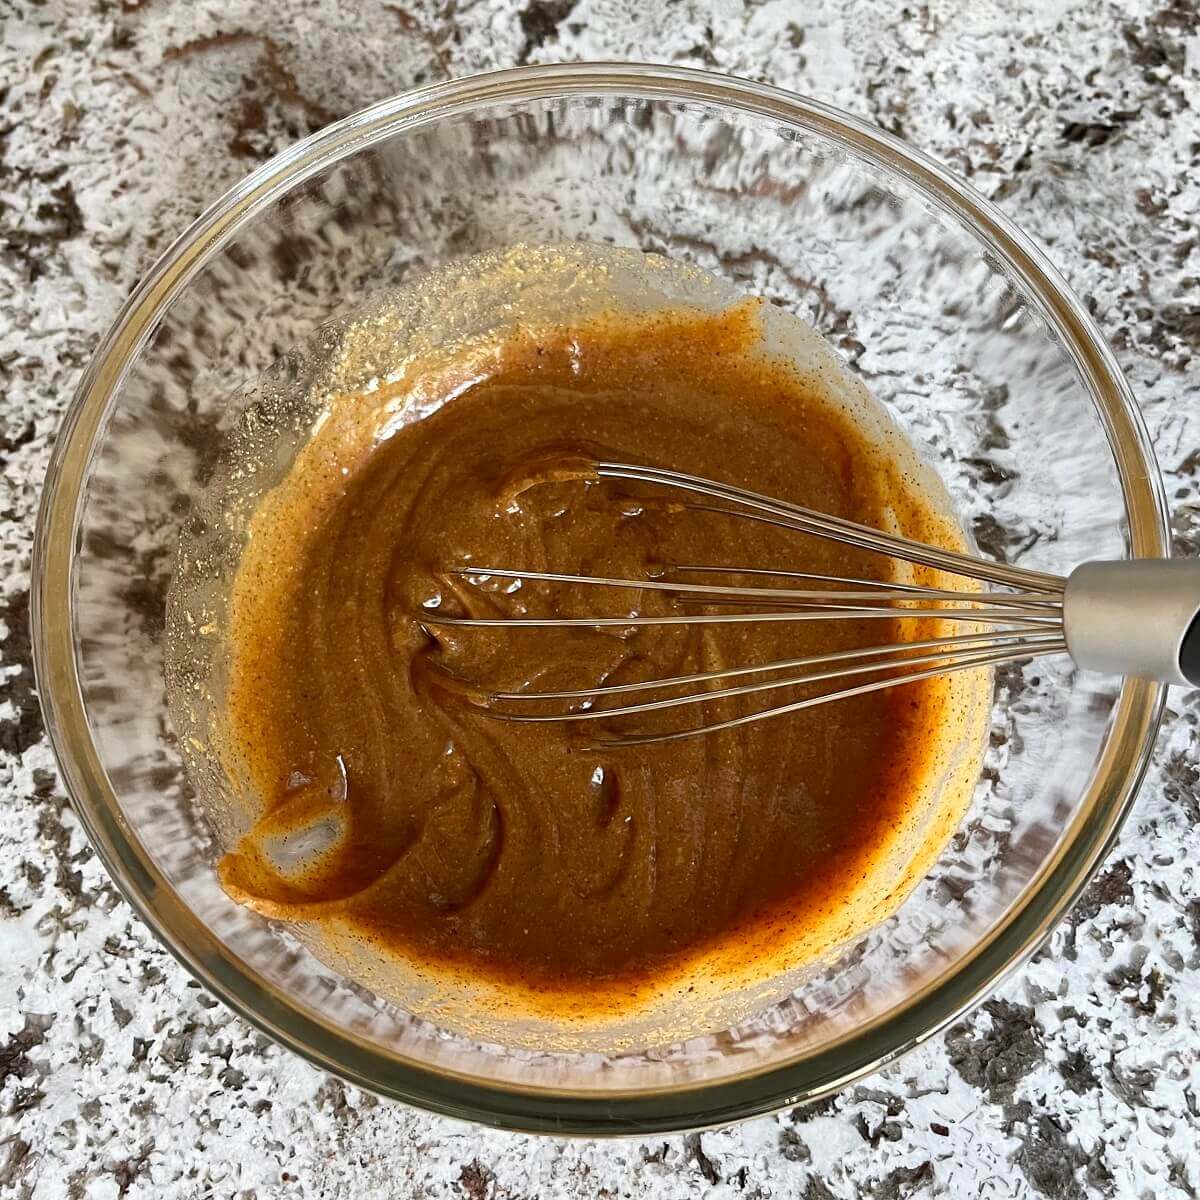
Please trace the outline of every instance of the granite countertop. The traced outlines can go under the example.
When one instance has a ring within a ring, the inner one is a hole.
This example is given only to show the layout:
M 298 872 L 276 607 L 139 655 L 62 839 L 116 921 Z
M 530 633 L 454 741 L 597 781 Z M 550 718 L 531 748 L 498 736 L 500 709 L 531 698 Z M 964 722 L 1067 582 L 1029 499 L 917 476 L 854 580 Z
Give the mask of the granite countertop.
M 911 140 L 961 172 L 1046 246 L 1109 336 L 1139 397 L 1167 478 L 1179 551 L 1200 554 L 1200 8 L 1195 0 L 977 0 L 664 3 L 630 0 L 368 0 L 2 0 L 0 11 L 0 785 L 0 1195 L 44 1197 L 658 1197 L 980 1197 L 1194 1197 L 1200 1181 L 1200 704 L 1176 691 L 1150 775 L 1118 844 L 1087 895 L 1038 956 L 968 1019 L 892 1067 L 818 1105 L 700 1135 L 609 1142 L 559 1141 L 481 1131 L 373 1098 L 324 1075 L 260 1036 L 194 984 L 130 912 L 87 845 L 60 785 L 43 731 L 29 663 L 29 555 L 39 489 L 59 417 L 96 342 L 141 271 L 208 201 L 259 162 L 331 119 L 419 83 L 527 61 L 650 57 L 763 79 L 830 100 Z

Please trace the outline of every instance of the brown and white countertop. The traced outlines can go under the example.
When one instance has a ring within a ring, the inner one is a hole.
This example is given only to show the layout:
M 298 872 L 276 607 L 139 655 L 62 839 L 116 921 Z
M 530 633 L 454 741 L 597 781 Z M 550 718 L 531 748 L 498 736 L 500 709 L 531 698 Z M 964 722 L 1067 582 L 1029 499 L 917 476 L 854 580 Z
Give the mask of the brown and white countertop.
M 332 119 L 420 83 L 521 62 L 651 58 L 763 79 L 828 100 L 897 132 L 967 177 L 1046 247 L 1112 340 L 1144 409 L 1167 480 L 1179 552 L 1200 555 L 1200 0 L 939 0 L 901 5 L 884 0 L 765 1 L 545 0 L 0 0 L 0 1195 L 75 1200 L 121 1197 L 465 1197 L 470 1200 L 566 1197 L 880 1198 L 1191 1197 L 1200 1193 L 1200 704 L 1176 691 L 1153 767 L 1123 834 L 1096 882 L 1039 956 L 966 1021 L 878 1075 L 820 1104 L 705 1135 L 611 1142 L 546 1140 L 477 1130 L 358 1093 L 272 1045 L 193 983 L 130 912 L 88 847 L 59 784 L 42 727 L 28 659 L 29 556 L 35 510 L 54 430 L 91 351 L 138 275 L 208 202 L 259 162 Z

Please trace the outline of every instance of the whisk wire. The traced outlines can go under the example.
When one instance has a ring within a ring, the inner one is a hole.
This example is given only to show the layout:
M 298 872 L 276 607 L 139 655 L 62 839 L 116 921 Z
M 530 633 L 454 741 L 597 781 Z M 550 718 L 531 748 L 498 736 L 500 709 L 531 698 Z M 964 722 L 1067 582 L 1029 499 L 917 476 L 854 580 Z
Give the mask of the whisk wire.
M 1031 651 L 1024 649 L 1016 652 L 993 652 L 907 674 L 902 677 L 873 681 L 853 687 L 822 694 L 724 721 L 658 734 L 621 734 L 599 739 L 592 744 L 596 748 L 614 748 L 671 742 L 722 731 L 797 712 L 826 703 L 867 694 L 896 686 L 939 677 L 965 670 L 992 666 L 1031 657 Z M 1036 650 L 1039 656 L 1066 652 L 1066 643 L 1061 641 Z
M 1003 661 L 1015 657 L 1028 657 L 1029 651 L 1026 646 L 1015 650 L 982 652 L 962 659 L 940 652 L 918 655 L 905 659 L 836 667 L 782 678 L 663 699 L 613 707 L 541 714 L 526 714 L 496 711 L 491 714 L 502 720 L 523 723 L 582 722 L 642 714 L 823 682 L 829 679 L 876 673 L 899 666 L 923 666 L 933 663 L 943 663 L 939 670 L 942 674 L 956 664 L 978 665 Z M 911 681 L 915 677 L 907 673 L 887 680 L 888 687 Z M 1042 653 L 1053 653 L 1057 648 L 1065 649 L 1065 642 L 1046 642 Z
M 662 485 L 736 504 L 773 518 L 788 527 L 818 535 L 866 550 L 889 555 L 963 576 L 1014 586 L 1062 590 L 1065 581 L 1054 575 L 976 558 L 959 552 L 943 549 L 753 492 L 699 477 L 665 469 L 612 462 L 597 462 L 594 468 L 600 477 Z
M 836 607 L 804 608 L 797 610 L 739 613 L 687 614 L 643 616 L 638 615 L 599 617 L 460 617 L 439 614 L 435 611 L 420 613 L 421 624 L 437 626 L 529 628 L 630 628 L 654 626 L 787 622 L 856 619 L 937 619 L 968 622 L 991 622 L 1036 628 L 1060 628 L 1062 620 L 1058 617 L 998 608 L 952 609 L 926 608 L 886 608 L 845 605 Z
M 1000 593 L 986 593 L 917 587 L 910 584 L 897 589 L 880 581 L 847 581 L 861 585 L 865 582 L 877 584 L 878 590 L 820 590 L 697 584 L 680 581 L 593 576 L 554 572 L 526 571 L 474 566 L 454 569 L 452 573 L 475 579 L 497 578 L 566 583 L 613 588 L 628 588 L 710 597 L 770 598 L 775 600 L 820 601 L 864 600 L 873 601 L 905 601 L 913 599 L 972 602 L 999 596 L 1008 604 L 1061 606 L 1061 596 L 1053 593 L 1026 593 L 1016 596 Z
M 964 651 L 974 648 L 984 649 L 1021 638 L 1019 646 L 1033 648 L 1057 644 L 1062 638 L 1054 632 L 1019 635 L 1003 630 L 976 633 L 866 647 L 756 664 L 647 680 L 574 689 L 498 691 L 488 693 L 489 701 L 539 701 L 581 699 L 657 690 L 719 680 L 861 659 L 892 653 L 901 654 L 917 650 L 936 649 Z M 913 660 L 900 657 L 888 665 L 902 665 Z

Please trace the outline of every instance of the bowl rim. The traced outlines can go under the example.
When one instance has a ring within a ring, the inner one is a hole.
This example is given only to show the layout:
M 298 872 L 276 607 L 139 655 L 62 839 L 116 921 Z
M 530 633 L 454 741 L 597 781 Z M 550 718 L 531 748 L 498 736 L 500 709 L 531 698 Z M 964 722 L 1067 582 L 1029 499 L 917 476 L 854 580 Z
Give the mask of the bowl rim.
M 275 198 L 335 163 L 379 141 L 429 123 L 499 105 L 592 95 L 708 105 L 814 132 L 912 186 L 927 201 L 976 232 L 1005 263 L 1072 358 L 1097 411 L 1112 450 L 1126 511 L 1131 557 L 1170 556 L 1165 491 L 1145 425 L 1114 355 L 1086 310 L 1042 252 L 990 202 L 932 158 L 872 124 L 822 102 L 765 84 L 689 68 L 614 62 L 538 65 L 483 73 L 420 88 L 366 107 L 284 150 L 227 191 L 174 241 L 131 293 L 88 365 L 64 414 L 46 477 L 35 530 L 32 565 L 31 626 L 36 683 L 59 772 L 86 834 L 117 885 L 156 937 L 196 979 L 249 1023 L 315 1065 L 368 1090 L 452 1117 L 518 1131 L 595 1136 L 661 1133 L 720 1125 L 820 1098 L 883 1066 L 933 1036 L 976 1004 L 1036 951 L 1082 891 L 1117 835 L 1148 765 L 1167 689 L 1151 682 L 1125 679 L 1072 827 L 1004 919 L 953 970 L 813 1055 L 709 1083 L 602 1094 L 523 1086 L 445 1071 L 385 1052 L 316 1018 L 237 963 L 181 900 L 125 822 L 89 732 L 73 644 L 75 554 L 85 483 L 110 404 L 165 308 L 238 229 Z

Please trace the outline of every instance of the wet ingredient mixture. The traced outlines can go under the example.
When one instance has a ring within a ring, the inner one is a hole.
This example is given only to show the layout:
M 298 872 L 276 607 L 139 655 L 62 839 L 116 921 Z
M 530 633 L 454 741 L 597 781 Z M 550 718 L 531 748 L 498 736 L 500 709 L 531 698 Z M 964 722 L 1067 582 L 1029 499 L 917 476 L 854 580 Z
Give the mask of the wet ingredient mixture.
M 633 996 L 641 986 L 723 946 L 745 960 L 844 910 L 884 842 L 904 822 L 943 717 L 937 682 L 885 691 L 703 737 L 659 745 L 591 749 L 594 726 L 503 724 L 479 707 L 477 687 L 571 688 L 640 680 L 874 644 L 899 636 L 895 621 L 592 629 L 479 629 L 432 625 L 432 615 L 612 615 L 678 612 L 668 595 L 457 575 L 451 568 L 496 566 L 625 577 L 644 575 L 662 564 L 736 564 L 886 578 L 886 560 L 766 525 L 688 507 L 662 492 L 592 479 L 578 465 L 589 457 L 676 467 L 880 527 L 904 512 L 907 532 L 920 536 L 921 498 L 811 380 L 753 351 L 758 334 L 755 301 L 715 314 L 608 315 L 568 329 L 511 333 L 481 359 L 443 362 L 365 395 L 339 397 L 287 476 L 259 507 L 234 587 L 225 753 L 262 801 L 258 822 L 219 865 L 226 889 L 269 914 L 305 922 L 346 921 L 379 951 L 554 995 Z M 710 723 L 764 706 L 760 697 L 706 705 Z M 679 727 L 681 715 L 668 712 L 642 728 Z

